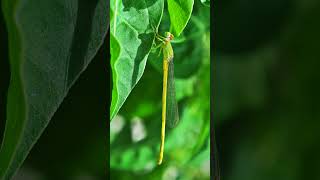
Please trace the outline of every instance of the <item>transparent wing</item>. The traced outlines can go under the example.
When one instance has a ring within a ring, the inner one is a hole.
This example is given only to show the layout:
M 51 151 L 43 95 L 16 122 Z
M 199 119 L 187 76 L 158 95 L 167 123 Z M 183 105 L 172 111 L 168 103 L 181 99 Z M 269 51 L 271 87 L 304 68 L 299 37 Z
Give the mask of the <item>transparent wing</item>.
M 176 98 L 176 92 L 174 78 L 174 66 L 173 59 L 170 59 L 168 62 L 168 73 L 167 92 L 167 98 L 166 103 L 167 101 L 166 110 L 166 118 L 168 126 L 172 128 L 176 126 L 178 124 L 179 120 L 179 116 L 177 103 Z

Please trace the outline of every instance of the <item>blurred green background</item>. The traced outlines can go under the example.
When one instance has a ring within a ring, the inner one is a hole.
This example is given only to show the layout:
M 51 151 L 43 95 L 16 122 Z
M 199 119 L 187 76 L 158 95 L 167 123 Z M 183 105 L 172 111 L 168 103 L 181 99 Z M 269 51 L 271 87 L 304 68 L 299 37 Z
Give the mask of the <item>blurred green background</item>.
M 319 151 L 320 147 L 319 139 L 320 111 L 319 81 L 320 75 L 319 71 L 320 13 L 320 1 L 316 0 L 225 0 L 221 1 L 214 1 L 214 15 L 213 22 L 215 57 L 215 75 L 212 79 L 214 90 L 214 121 L 216 129 L 222 180 L 287 180 L 320 179 L 318 171 L 320 163 Z
M 147 65 L 143 76 L 131 93 L 117 116 L 111 121 L 110 128 L 110 171 L 111 179 L 123 180 L 130 179 L 150 179 L 155 180 L 159 179 L 168 180 L 182 179 L 180 180 L 199 179 L 204 180 L 210 178 L 210 7 L 205 6 L 199 1 L 195 1 L 194 10 L 191 18 L 186 28 L 181 36 L 176 38 L 173 43 L 174 54 L 176 93 L 178 101 L 180 121 L 174 129 L 166 128 L 166 134 L 164 158 L 162 166 L 157 166 L 160 141 L 161 119 L 162 77 L 162 58 L 156 51 L 149 55 Z M 163 19 L 159 29 L 159 34 L 164 34 L 164 32 L 169 30 L 170 21 L 167 12 L 165 8 Z

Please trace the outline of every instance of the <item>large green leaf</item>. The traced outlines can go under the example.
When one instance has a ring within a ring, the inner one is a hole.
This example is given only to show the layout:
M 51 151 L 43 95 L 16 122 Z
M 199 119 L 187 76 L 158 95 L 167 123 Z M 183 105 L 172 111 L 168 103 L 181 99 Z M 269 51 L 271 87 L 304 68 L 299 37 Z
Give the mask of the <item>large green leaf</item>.
M 194 0 L 168 0 L 168 10 L 169 12 L 171 25 L 170 26 L 170 32 L 171 32 L 177 37 L 179 36 L 186 26 L 191 16 L 191 15 L 193 8 Z
M 111 51 L 111 55 L 113 59 L 111 62 L 113 81 L 112 100 L 110 110 L 110 121 L 116 115 L 128 96 L 143 74 L 148 56 L 155 36 L 154 29 L 158 27 L 162 16 L 164 4 L 163 0 L 138 0 L 134 1 L 126 0 L 121 1 L 119 0 L 114 0 L 110 5 L 111 10 L 110 12 L 111 19 L 110 24 L 111 28 L 111 36 L 110 43 L 112 48 L 121 47 L 116 51 Z
M 10 179 L 23 162 L 31 149 L 38 139 L 69 90 L 82 71 L 84 71 L 102 44 L 108 28 L 108 2 L 104 0 L 85 1 L 77 0 L 63 1 L 65 0 L 45 0 L 39 1 L 23 0 L 3 0 L 3 11 L 8 29 L 11 72 L 11 78 L 8 92 L 7 111 L 7 118 L 4 137 L 0 152 L 0 179 Z

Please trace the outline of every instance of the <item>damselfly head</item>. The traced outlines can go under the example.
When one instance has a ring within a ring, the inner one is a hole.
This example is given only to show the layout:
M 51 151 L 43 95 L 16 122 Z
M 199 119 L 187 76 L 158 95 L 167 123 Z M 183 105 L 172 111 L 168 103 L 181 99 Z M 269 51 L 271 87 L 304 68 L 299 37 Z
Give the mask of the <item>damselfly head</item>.
M 168 41 L 169 41 L 173 40 L 174 36 L 174 35 L 169 32 L 165 32 L 165 36 Z

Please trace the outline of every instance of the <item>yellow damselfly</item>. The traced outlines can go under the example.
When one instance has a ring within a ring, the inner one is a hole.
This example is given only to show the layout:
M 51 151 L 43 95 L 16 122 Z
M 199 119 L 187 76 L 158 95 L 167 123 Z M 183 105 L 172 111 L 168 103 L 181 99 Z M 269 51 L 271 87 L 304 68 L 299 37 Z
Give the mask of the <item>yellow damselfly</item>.
M 158 166 L 162 163 L 164 150 L 165 134 L 166 120 L 168 123 L 169 127 L 175 127 L 179 120 L 178 109 L 176 98 L 175 86 L 174 79 L 174 64 L 173 59 L 174 55 L 173 50 L 171 43 L 171 41 L 174 37 L 170 32 L 166 32 L 165 37 L 159 36 L 157 33 L 156 37 L 161 43 L 159 47 L 160 47 L 163 53 L 163 83 L 162 106 L 162 115 L 161 132 L 160 154 L 159 152 Z

